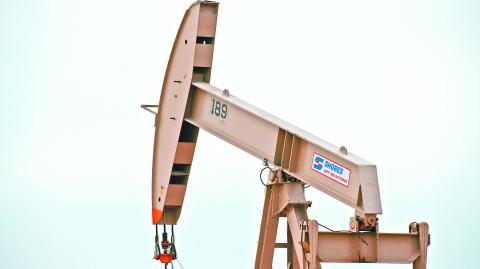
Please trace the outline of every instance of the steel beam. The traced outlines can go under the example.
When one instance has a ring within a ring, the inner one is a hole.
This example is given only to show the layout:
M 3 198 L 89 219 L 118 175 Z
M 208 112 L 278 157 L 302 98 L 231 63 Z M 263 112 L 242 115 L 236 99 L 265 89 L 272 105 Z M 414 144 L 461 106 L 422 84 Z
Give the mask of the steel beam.
M 361 158 L 329 143 L 264 111 L 263 111 L 232 95 L 207 83 L 201 82 L 194 82 L 189 99 L 185 120 L 194 125 L 209 132 L 260 159 L 266 159 L 269 163 L 282 168 L 284 172 L 322 191 L 353 208 L 362 215 L 369 214 L 381 214 L 381 203 L 377 175 L 376 166 Z M 315 156 L 320 156 L 330 163 L 349 171 L 349 176 L 345 182 L 314 169 Z
M 409 228 L 409 233 L 348 232 L 318 232 L 318 221 L 308 219 L 307 208 L 310 203 L 305 200 L 303 188 L 305 184 L 297 182 L 280 182 L 276 181 L 267 186 L 266 199 L 257 254 L 256 268 L 270 268 L 275 244 L 275 235 L 279 217 L 286 217 L 288 222 L 287 263 L 291 268 L 310 269 L 321 269 L 320 263 L 376 263 L 399 264 L 412 264 L 413 269 L 426 269 L 427 248 L 429 243 L 428 223 L 412 223 Z M 275 223 L 273 228 L 267 223 Z M 265 263 L 259 262 L 264 259 Z
M 257 245 L 257 249 L 255 265 L 254 269 L 271 269 L 273 260 L 274 250 L 276 246 L 275 240 L 276 240 L 277 231 L 279 219 L 274 216 L 275 205 L 276 191 L 277 186 L 270 185 L 266 187 L 265 194 L 265 200 L 264 204 L 259 236 L 259 240 Z

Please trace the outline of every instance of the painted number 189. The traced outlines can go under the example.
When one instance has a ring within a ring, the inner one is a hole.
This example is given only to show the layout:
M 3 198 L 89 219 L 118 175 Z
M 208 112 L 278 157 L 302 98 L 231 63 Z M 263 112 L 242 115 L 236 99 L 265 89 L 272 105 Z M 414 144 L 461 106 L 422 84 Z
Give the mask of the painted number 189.
M 214 98 L 212 98 L 212 101 L 211 114 L 215 116 L 220 117 L 224 120 L 227 116 L 228 108 L 226 104 L 222 103 Z

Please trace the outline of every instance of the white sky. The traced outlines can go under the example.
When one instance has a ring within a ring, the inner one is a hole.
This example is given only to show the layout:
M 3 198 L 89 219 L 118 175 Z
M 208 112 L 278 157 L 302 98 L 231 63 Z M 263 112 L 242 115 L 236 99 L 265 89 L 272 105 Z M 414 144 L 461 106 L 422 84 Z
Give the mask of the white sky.
M 380 218 L 381 231 L 407 232 L 411 221 L 428 221 L 431 228 L 432 244 L 429 250 L 429 268 L 478 268 L 478 234 L 475 229 L 480 220 L 477 200 L 480 124 L 480 41 L 479 2 L 473 1 L 340 1 L 221 1 L 211 83 L 261 108 L 337 145 L 346 145 L 350 151 L 376 164 L 378 168 L 384 214 Z M 18 1 L 0 1 L 0 232 L 0 268 L 160 268 L 152 259 L 154 230 L 150 223 L 150 178 L 153 137 L 153 116 L 138 107 L 143 103 L 157 103 L 166 65 L 177 29 L 189 1 L 91 1 Z M 180 260 L 185 268 L 253 268 L 264 190 L 258 179 L 261 162 L 202 131 L 199 139 L 183 212 L 176 233 Z M 334 229 L 346 229 L 352 210 L 318 191 L 308 190 L 307 199 L 314 201 L 309 216 Z M 365 265 L 348 265 L 352 268 L 411 268 L 407 266 Z M 275 257 L 275 268 L 284 268 L 284 252 Z M 346 266 L 328 264 L 323 268 L 342 268 Z

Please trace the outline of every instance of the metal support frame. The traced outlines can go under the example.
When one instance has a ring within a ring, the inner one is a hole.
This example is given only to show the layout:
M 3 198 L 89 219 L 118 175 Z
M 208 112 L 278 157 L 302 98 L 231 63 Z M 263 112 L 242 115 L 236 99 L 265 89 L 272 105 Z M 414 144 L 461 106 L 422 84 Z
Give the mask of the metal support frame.
M 379 233 L 377 217 L 382 211 L 376 166 L 369 162 L 349 152 L 345 146 L 338 147 L 249 104 L 223 90 L 210 85 L 219 3 L 211 1 L 196 1 L 186 12 L 176 36 L 164 78 L 159 105 L 140 105 L 155 116 L 155 130 L 152 171 L 152 224 L 176 224 L 180 216 L 188 182 L 199 130 L 204 130 L 262 160 L 274 168 L 266 192 L 255 265 L 256 269 L 271 268 L 275 247 L 287 247 L 287 265 L 289 269 L 321 269 L 320 262 L 327 262 L 413 263 L 413 269 L 425 269 L 429 242 L 428 225 L 424 223 L 412 223 L 407 234 Z M 310 185 L 354 209 L 355 213 L 350 222 L 350 232 L 318 232 L 318 222 L 308 219 L 307 208 L 312 204 L 304 199 L 304 184 Z M 287 217 L 287 243 L 275 243 L 279 217 Z
M 265 199 L 255 265 L 255 269 L 267 269 L 272 268 L 274 248 L 287 247 L 287 269 L 321 269 L 320 262 L 353 263 L 377 263 L 412 264 L 412 269 L 426 269 L 427 248 L 429 243 L 428 223 L 412 223 L 409 227 L 409 233 L 350 232 L 319 232 L 319 226 L 317 221 L 308 218 L 307 209 L 311 204 L 304 196 L 304 182 L 282 182 L 276 180 L 271 182 L 266 186 Z M 275 242 L 279 219 L 281 217 L 286 217 L 288 222 L 287 235 L 287 245 Z

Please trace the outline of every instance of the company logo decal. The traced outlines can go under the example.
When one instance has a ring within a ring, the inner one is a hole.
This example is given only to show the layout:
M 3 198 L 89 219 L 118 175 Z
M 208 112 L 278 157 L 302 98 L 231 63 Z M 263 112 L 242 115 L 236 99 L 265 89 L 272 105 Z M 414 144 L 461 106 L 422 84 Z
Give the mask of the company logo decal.
M 311 169 L 315 171 L 347 187 L 349 186 L 350 171 L 349 169 L 336 163 L 321 155 L 317 153 L 314 153 L 313 156 Z

